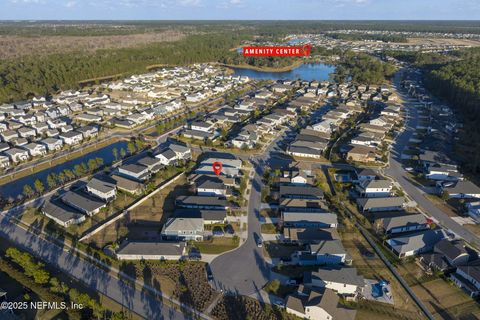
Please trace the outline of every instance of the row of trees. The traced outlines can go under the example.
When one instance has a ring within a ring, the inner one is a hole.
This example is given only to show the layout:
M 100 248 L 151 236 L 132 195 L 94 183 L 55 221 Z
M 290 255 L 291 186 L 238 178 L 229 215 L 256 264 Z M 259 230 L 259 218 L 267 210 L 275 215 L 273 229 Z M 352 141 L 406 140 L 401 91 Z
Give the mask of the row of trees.
M 86 162 L 83 162 L 74 166 L 73 170 L 69 169 L 65 169 L 57 174 L 52 172 L 48 175 L 46 180 L 47 186 L 39 179 L 35 179 L 33 186 L 28 184 L 24 185 L 23 190 L 23 194 L 26 198 L 30 198 L 36 195 L 42 195 L 47 188 L 50 190 L 55 188 L 75 179 L 82 177 L 97 170 L 103 166 L 104 162 L 103 158 L 98 157 L 90 159 Z
M 47 289 L 51 292 L 62 297 L 67 300 L 81 305 L 90 310 L 88 317 L 98 319 L 113 319 L 117 320 L 122 319 L 126 319 L 126 315 L 122 313 L 115 313 L 107 312 L 101 304 L 87 294 L 79 292 L 77 289 L 69 287 L 66 283 L 59 281 L 56 277 L 52 277 L 46 269 L 44 264 L 37 261 L 29 253 L 21 251 L 16 248 L 11 247 L 6 250 L 5 256 L 22 270 L 26 276 L 33 280 L 35 284 Z

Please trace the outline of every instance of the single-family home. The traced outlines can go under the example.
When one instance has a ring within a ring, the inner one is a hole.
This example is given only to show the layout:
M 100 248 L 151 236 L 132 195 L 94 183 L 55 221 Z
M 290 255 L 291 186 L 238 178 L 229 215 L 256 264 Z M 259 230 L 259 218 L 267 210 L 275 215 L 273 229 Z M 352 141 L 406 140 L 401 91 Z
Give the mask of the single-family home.
M 107 202 L 111 201 L 111 200 L 115 199 L 117 191 L 116 185 L 116 181 L 109 177 L 100 175 L 94 177 L 86 184 L 86 191 L 92 195 L 101 199 Z
M 376 223 L 383 233 L 388 234 L 396 234 L 415 231 L 424 230 L 428 229 L 429 227 L 428 221 L 424 215 L 420 213 L 414 214 L 406 214 L 378 219 Z
M 78 211 L 58 201 L 49 200 L 42 206 L 41 211 L 43 214 L 54 221 L 58 224 L 64 227 L 67 227 L 71 225 L 79 224 L 85 221 L 86 216 Z
M 70 132 L 61 133 L 59 134 L 59 138 L 63 140 L 64 144 L 69 145 L 76 145 L 80 143 L 83 139 L 83 134 L 77 131 L 68 131 Z
M 399 211 L 403 208 L 405 201 L 403 197 L 380 197 L 378 198 L 357 198 L 357 204 L 360 210 L 365 213 L 368 212 Z
M 47 138 L 42 140 L 41 139 L 40 143 L 46 146 L 46 147 L 49 152 L 61 150 L 61 149 L 63 146 L 63 140 L 55 138 Z
M 341 266 L 331 266 L 327 267 L 321 267 L 316 271 L 304 272 L 304 285 L 308 287 L 327 288 L 333 290 L 341 295 L 348 296 L 356 296 L 357 294 L 362 292 L 365 285 L 365 281 L 363 277 L 357 273 L 356 268 Z
M 163 227 L 161 233 L 162 237 L 166 240 L 189 241 L 202 241 L 204 236 L 204 224 L 202 218 L 182 218 L 172 217 L 174 218 L 169 218 Z
M 167 260 L 178 261 L 183 259 L 188 255 L 186 243 L 184 242 L 173 242 L 128 242 L 120 247 L 115 253 L 116 257 L 120 260 L 161 260 L 159 261 Z
M 397 256 L 401 258 L 415 255 L 421 253 L 427 252 L 433 250 L 435 244 L 441 240 L 448 237 L 446 233 L 443 229 L 437 229 L 435 230 L 430 230 L 422 231 L 417 233 L 404 235 L 393 238 L 386 240 L 386 243 Z
M 150 171 L 149 170 L 146 166 L 138 164 L 128 164 L 118 167 L 118 173 L 125 176 L 129 178 L 132 178 L 141 181 L 145 181 L 149 179 L 151 175 Z
M 105 207 L 106 203 L 97 199 L 97 198 L 91 196 L 87 194 L 82 192 L 68 191 L 61 198 L 63 202 L 72 207 L 88 215 L 88 216 L 92 216 L 100 211 L 100 209 Z
M 21 147 L 26 150 L 27 150 L 31 157 L 46 155 L 47 153 L 47 149 L 45 145 L 38 143 L 30 143 L 23 146 Z
M 360 197 L 365 198 L 371 198 L 388 197 L 391 195 L 392 187 L 392 182 L 389 180 L 365 180 L 361 182 L 356 186 L 357 193 L 358 192 Z

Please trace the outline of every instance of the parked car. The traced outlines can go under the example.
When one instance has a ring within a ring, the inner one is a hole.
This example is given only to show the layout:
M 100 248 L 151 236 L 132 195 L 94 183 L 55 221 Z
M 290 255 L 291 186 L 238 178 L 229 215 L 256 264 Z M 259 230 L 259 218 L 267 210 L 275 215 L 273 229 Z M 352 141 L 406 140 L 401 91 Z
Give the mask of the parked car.
M 206 272 L 208 281 L 212 281 L 213 279 L 213 274 L 212 272 L 209 264 L 206 264 Z

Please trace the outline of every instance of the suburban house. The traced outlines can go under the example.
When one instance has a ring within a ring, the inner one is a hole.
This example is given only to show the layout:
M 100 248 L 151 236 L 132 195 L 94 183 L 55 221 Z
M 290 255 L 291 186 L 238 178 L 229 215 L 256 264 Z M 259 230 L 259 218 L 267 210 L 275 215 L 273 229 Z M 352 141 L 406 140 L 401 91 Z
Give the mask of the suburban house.
M 43 206 L 41 210 L 43 214 L 54 221 L 58 224 L 64 227 L 67 227 L 71 225 L 82 223 L 86 218 L 86 216 L 70 207 L 59 202 L 53 202 L 52 200 L 48 200 Z
M 21 149 L 17 148 L 11 148 L 11 149 L 4 151 L 4 154 L 10 158 L 13 163 L 17 163 L 23 161 L 25 161 L 29 159 L 29 152 L 26 150 Z
M 47 153 L 47 149 L 45 145 L 37 143 L 32 143 L 34 142 L 22 146 L 23 149 L 27 150 L 31 157 L 46 155 Z
M 347 160 L 349 160 L 359 162 L 373 162 L 377 159 L 376 158 L 375 148 L 371 147 L 355 145 L 347 152 L 346 156 Z
M 84 126 L 77 129 L 78 132 L 82 133 L 84 139 L 92 138 L 97 136 L 99 131 L 98 127 L 87 125 L 88 126 Z
M 357 204 L 360 210 L 365 213 L 368 212 L 375 212 L 394 211 L 398 211 L 402 209 L 405 201 L 403 197 L 383 197 L 379 198 L 357 198 Z
M 173 216 L 175 217 L 188 219 L 193 218 L 199 218 L 203 219 L 203 223 L 207 225 L 210 224 L 224 224 L 226 221 L 227 214 L 226 210 L 216 210 L 194 209 L 187 209 L 179 208 L 175 210 Z
M 358 193 L 360 197 L 365 198 L 373 198 L 388 197 L 391 195 L 392 187 L 392 182 L 389 180 L 366 180 L 361 182 L 356 187 Z
M 115 180 L 109 177 L 105 176 L 95 176 L 87 183 L 86 188 L 87 192 L 107 202 L 111 201 L 111 200 L 115 199 L 117 190 Z
M 359 169 L 359 171 L 357 173 L 357 180 L 358 182 L 362 182 L 366 180 L 375 180 L 377 176 L 375 172 L 371 169 L 368 168 L 364 169 Z
M 137 164 L 147 167 L 148 171 L 152 173 L 155 173 L 159 171 L 162 167 L 161 160 L 157 158 L 149 156 L 145 156 L 143 157 L 137 161 Z
M 316 187 L 298 185 L 300 186 L 290 185 L 280 185 L 279 192 L 279 198 L 302 199 L 315 199 L 324 200 L 324 194 L 322 190 Z
M 178 196 L 175 201 L 175 204 L 180 207 L 186 208 L 201 209 L 220 210 L 224 210 L 228 209 L 228 200 L 215 196 Z
M 339 302 L 339 296 L 334 291 L 327 288 L 319 289 L 313 289 L 300 286 L 299 290 L 295 293 L 288 295 L 286 299 L 285 306 L 286 312 L 303 319 L 320 320 L 334 320 L 338 319 L 345 320 L 354 320 L 356 315 L 356 311 L 352 309 L 348 309 L 341 306 Z
M 358 274 L 355 268 L 340 266 L 332 266 L 328 267 L 322 267 L 315 271 L 304 272 L 304 285 L 308 287 L 327 288 L 336 291 L 338 294 L 348 296 L 354 296 L 358 293 L 362 292 L 365 285 L 364 278 Z
M 40 140 L 40 143 L 46 146 L 46 147 L 49 152 L 61 150 L 63 146 L 63 142 L 61 139 L 53 138 L 45 138 L 47 139 Z
M 463 240 L 455 240 L 443 239 L 435 244 L 433 252 L 420 255 L 420 260 L 431 269 L 439 270 L 443 272 L 450 271 L 454 271 L 457 266 L 466 265 L 470 262 L 478 258 L 478 254 L 472 249 L 468 248 Z
M 100 209 L 105 207 L 106 203 L 103 202 L 94 197 L 91 196 L 85 193 L 76 192 L 72 191 L 67 191 L 62 197 L 62 201 L 67 204 L 80 211 L 88 215 L 88 216 L 92 216 L 100 211 Z
M 173 218 L 169 218 L 163 227 L 161 233 L 162 237 L 166 240 L 195 241 L 202 241 L 204 236 L 204 223 L 202 218 L 179 218 L 175 217 Z
M 118 173 L 125 176 L 129 178 L 132 178 L 140 181 L 144 181 L 150 178 L 151 174 L 146 166 L 137 164 L 128 164 L 118 167 Z
M 472 265 L 466 264 L 468 265 L 458 266 L 455 272 L 449 277 L 453 280 L 456 285 L 468 293 L 472 297 L 477 297 L 480 293 L 480 265 Z
M 480 198 L 480 187 L 468 180 L 462 180 L 457 182 L 454 186 L 450 187 L 446 187 L 442 186 L 442 192 L 447 192 L 450 199 L 451 198 L 463 199 L 470 198 Z
M 218 196 L 225 197 L 227 194 L 227 189 L 225 185 L 222 180 L 216 177 L 211 176 L 207 175 L 203 175 L 203 177 L 199 177 L 195 182 L 195 188 L 197 195 L 202 196 Z
M 345 264 L 347 260 L 352 260 L 346 256 L 348 256 L 342 244 L 341 240 L 322 240 L 317 242 L 306 245 L 306 248 L 307 249 L 295 252 L 292 256 L 292 261 L 298 261 L 298 265 L 332 265 Z
M 184 242 L 128 242 L 116 251 L 116 257 L 120 260 L 171 260 L 176 261 L 181 260 L 188 255 L 186 243 Z
M 428 229 L 429 225 L 425 216 L 420 213 L 415 214 L 406 214 L 398 216 L 394 216 L 376 220 L 376 225 L 381 229 L 383 233 L 388 234 L 395 234 Z
M 401 258 L 415 255 L 421 253 L 427 252 L 433 250 L 435 244 L 441 240 L 448 237 L 446 233 L 443 229 L 439 229 L 435 230 L 430 230 L 422 231 L 417 233 L 404 235 L 386 240 L 386 243 L 397 256 Z
M 128 193 L 136 195 L 140 194 L 145 190 L 145 186 L 143 183 L 115 174 L 114 174 L 110 177 L 116 181 L 117 190 L 118 189 Z
M 2 155 L 0 155 L 0 168 L 4 168 L 3 169 L 10 167 L 10 161 L 9 157 Z
M 70 145 L 74 145 L 79 144 L 83 139 L 83 134 L 77 131 L 70 131 L 68 132 L 67 132 L 59 134 L 59 138 L 63 140 L 65 144 Z
M 282 219 L 284 226 L 288 227 L 305 228 L 336 228 L 338 224 L 337 215 L 332 213 L 322 212 L 303 212 L 287 211 L 283 211 L 282 214 Z

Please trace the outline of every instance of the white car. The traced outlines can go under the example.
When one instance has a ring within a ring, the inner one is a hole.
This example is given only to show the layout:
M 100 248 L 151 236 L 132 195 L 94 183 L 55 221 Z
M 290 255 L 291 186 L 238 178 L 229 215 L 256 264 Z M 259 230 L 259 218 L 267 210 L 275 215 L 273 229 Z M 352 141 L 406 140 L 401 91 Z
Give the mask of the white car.
M 405 170 L 405 171 L 410 172 L 414 171 L 414 168 L 410 167 L 406 167 Z

